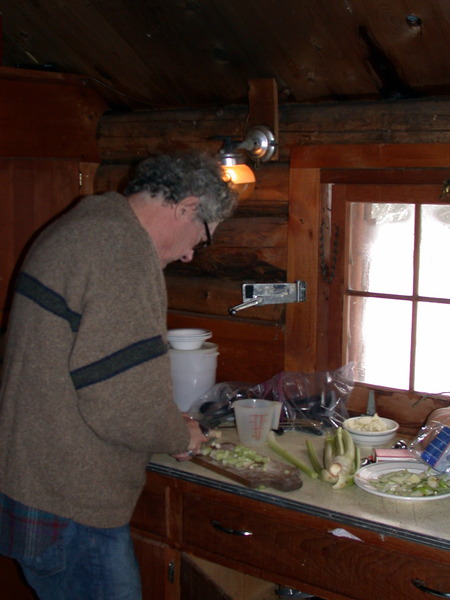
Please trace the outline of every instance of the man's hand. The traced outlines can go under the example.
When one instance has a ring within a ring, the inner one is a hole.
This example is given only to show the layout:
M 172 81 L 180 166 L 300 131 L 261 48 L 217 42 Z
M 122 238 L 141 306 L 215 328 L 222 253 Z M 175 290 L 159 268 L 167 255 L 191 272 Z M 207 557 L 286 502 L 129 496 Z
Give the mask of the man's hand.
M 174 455 L 173 456 L 176 460 L 181 461 L 186 461 L 190 459 L 197 454 L 200 454 L 201 450 L 201 445 L 208 440 L 207 434 L 204 433 L 200 427 L 199 423 L 190 416 L 185 413 L 183 413 L 188 428 L 190 433 L 190 440 L 188 448 L 186 452 Z

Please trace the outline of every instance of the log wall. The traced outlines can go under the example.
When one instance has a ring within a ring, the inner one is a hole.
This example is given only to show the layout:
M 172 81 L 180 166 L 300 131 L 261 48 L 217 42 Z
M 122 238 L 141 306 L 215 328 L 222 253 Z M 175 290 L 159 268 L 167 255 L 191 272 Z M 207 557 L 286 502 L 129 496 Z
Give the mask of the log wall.
M 283 105 L 279 107 L 279 151 L 277 161 L 263 164 L 255 171 L 257 184 L 253 196 L 241 204 L 233 217 L 218 228 L 213 246 L 200 252 L 191 265 L 172 264 L 166 271 L 169 295 L 169 326 L 206 326 L 212 330 L 221 352 L 218 373 L 220 380 L 264 381 L 287 367 L 308 370 L 309 366 L 300 364 L 295 349 L 285 347 L 286 305 L 272 305 L 243 310 L 234 317 L 228 316 L 228 308 L 241 302 L 241 284 L 246 281 L 265 282 L 286 281 L 288 266 L 296 263 L 296 235 L 288 253 L 288 230 L 289 212 L 296 208 L 289 205 L 289 198 L 297 192 L 288 186 L 298 186 L 297 179 L 291 177 L 290 156 L 292 147 L 316 144 L 394 143 L 450 143 L 450 99 L 432 99 L 389 102 L 333 103 L 306 105 Z M 125 114 L 105 114 L 100 121 L 98 142 L 102 163 L 97 173 L 95 185 L 98 190 L 120 187 L 131 163 L 151 154 L 193 148 L 216 152 L 221 143 L 208 138 L 215 135 L 234 135 L 243 137 L 248 110 L 243 105 L 199 110 L 142 111 Z M 305 271 L 316 273 L 318 266 L 318 248 L 312 245 Z

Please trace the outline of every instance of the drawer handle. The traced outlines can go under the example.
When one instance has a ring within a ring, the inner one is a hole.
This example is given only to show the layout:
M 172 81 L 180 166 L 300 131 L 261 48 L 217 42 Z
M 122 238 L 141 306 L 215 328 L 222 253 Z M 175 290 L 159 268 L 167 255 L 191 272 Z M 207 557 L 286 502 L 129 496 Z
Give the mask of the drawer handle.
M 211 523 L 213 527 L 223 532 L 234 535 L 243 536 L 249 536 L 253 535 L 253 533 L 249 531 L 243 530 L 237 530 L 229 528 L 224 527 L 220 522 L 216 520 L 212 520 Z
M 168 574 L 168 579 L 169 583 L 173 584 L 175 580 L 175 561 L 173 560 L 171 560 L 168 565 L 168 571 L 167 576 Z
M 431 594 L 439 597 L 446 598 L 450 598 L 450 593 L 441 592 L 428 587 L 421 581 L 417 579 L 413 579 L 412 581 L 413 585 L 423 592 Z

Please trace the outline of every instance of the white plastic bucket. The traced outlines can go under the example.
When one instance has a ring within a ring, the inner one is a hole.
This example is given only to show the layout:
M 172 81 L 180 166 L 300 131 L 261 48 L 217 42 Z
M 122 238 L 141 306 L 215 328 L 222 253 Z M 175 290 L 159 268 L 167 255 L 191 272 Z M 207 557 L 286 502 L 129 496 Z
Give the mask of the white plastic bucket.
M 201 396 L 215 385 L 216 381 L 217 357 L 218 356 L 217 345 L 212 343 L 205 343 L 200 349 L 192 350 L 176 350 L 170 349 L 169 353 L 171 360 L 171 372 L 175 402 L 181 411 L 188 411 L 194 402 Z

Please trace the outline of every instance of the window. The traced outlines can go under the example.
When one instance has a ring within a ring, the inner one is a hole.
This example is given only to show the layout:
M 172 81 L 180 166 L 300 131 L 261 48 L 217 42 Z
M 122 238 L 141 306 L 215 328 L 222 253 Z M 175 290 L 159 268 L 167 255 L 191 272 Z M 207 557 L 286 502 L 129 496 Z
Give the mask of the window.
M 375 389 L 377 404 L 385 410 L 392 400 L 404 423 L 419 423 L 434 405 L 437 394 L 446 392 L 444 403 L 450 396 L 450 373 L 447 347 L 450 343 L 449 194 L 440 199 L 444 183 L 450 176 L 450 144 L 435 143 L 351 144 L 308 145 L 292 147 L 290 157 L 290 187 L 287 276 L 289 281 L 302 280 L 307 283 L 307 302 L 286 306 L 285 369 L 313 372 L 336 369 L 352 359 L 356 364 L 356 383 L 351 399 L 352 410 L 363 411 L 367 406 L 368 388 Z M 433 394 L 433 399 L 417 402 L 418 397 Z
M 344 270 L 343 329 L 343 354 L 345 362 L 354 361 L 356 381 L 364 384 L 427 394 L 450 394 L 449 344 L 450 340 L 450 205 L 439 201 L 435 186 L 410 186 L 387 185 L 370 187 L 364 186 L 346 186 L 346 245 Z

